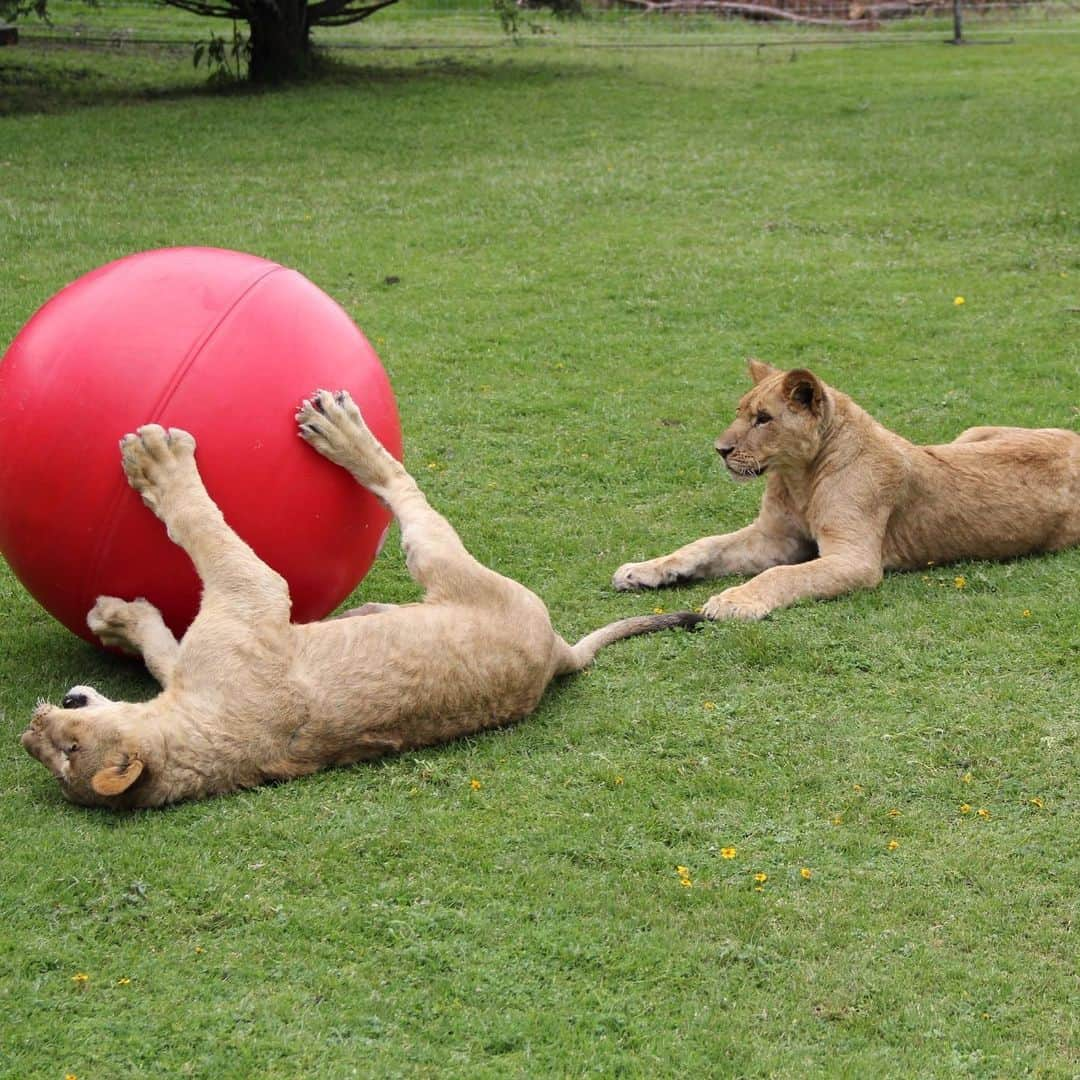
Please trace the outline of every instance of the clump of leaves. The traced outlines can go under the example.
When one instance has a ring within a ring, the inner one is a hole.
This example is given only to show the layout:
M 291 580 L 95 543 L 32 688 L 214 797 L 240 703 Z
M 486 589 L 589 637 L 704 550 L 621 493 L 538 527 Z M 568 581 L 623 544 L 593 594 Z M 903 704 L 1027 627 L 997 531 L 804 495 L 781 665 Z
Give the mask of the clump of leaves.
M 14 22 L 21 16 L 32 14 L 48 23 L 47 0 L 0 0 L 0 21 Z
M 251 40 L 240 32 L 238 24 L 233 21 L 231 39 L 223 37 L 211 32 L 208 39 L 196 42 L 193 48 L 193 65 L 196 69 L 204 62 L 209 72 L 209 79 L 214 82 L 230 82 L 242 80 L 249 64 L 251 55 Z
M 580 16 L 584 14 L 583 0 L 492 0 L 494 10 L 498 16 L 503 30 L 508 34 L 516 37 L 520 28 L 520 17 L 523 10 L 534 9 L 545 9 L 550 11 L 558 18 Z

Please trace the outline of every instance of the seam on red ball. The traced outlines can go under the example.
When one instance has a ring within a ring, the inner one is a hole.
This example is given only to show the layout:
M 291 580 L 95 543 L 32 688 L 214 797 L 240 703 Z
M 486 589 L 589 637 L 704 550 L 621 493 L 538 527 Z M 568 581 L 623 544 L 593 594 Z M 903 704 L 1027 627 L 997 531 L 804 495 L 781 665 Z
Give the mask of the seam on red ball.
M 232 312 L 269 276 L 287 269 L 279 264 L 274 264 L 261 274 L 242 291 L 191 349 L 177 368 L 158 401 L 151 410 L 151 415 L 142 423 L 159 423 L 162 414 L 196 360 Z M 119 487 L 104 517 L 99 541 L 92 558 L 87 561 L 87 572 L 83 580 L 82 593 L 85 598 L 93 591 L 91 586 L 98 577 L 99 568 L 117 527 L 118 510 L 122 499 L 127 497 L 127 484 Z M 97 600 L 96 594 L 89 599 L 91 605 Z

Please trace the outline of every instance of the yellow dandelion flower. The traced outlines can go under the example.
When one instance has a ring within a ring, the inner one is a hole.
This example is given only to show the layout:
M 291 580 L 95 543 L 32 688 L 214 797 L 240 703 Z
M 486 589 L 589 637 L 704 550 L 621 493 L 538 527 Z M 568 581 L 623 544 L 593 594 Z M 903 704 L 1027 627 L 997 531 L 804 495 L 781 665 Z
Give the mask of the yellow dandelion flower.
M 1042 798 L 1035 796 L 1037 797 L 1032 797 L 1029 801 L 1030 805 L 1038 809 L 1044 809 L 1044 802 Z
M 961 776 L 961 782 L 967 784 L 971 783 L 972 779 L 972 775 L 969 771 Z
M 205 949 L 200 945 L 195 945 L 194 950 L 195 954 L 200 955 L 204 953 Z
M 852 786 L 855 793 L 860 794 L 865 790 L 861 784 L 856 783 Z
M 66 1073 L 63 1080 L 78 1080 L 76 1074 L 72 1073 Z
M 478 779 L 472 778 L 474 779 L 470 779 L 470 788 L 475 791 L 481 789 L 482 783 Z
M 901 815 L 901 811 L 896 808 L 891 808 L 888 812 L 888 816 L 892 818 L 897 818 Z
M 726 846 L 721 849 L 721 856 L 725 859 L 733 859 L 736 857 L 737 851 L 736 847 L 732 846 Z
M 953 301 L 955 306 L 963 306 L 966 302 L 964 296 L 956 296 Z
M 754 874 L 754 879 L 756 883 L 762 884 L 767 881 L 768 877 L 767 873 L 763 872 L 759 872 Z
M 756 885 L 754 891 L 756 892 L 763 893 L 765 888 L 761 885 Z
M 966 578 L 962 575 L 954 577 L 954 586 L 957 590 L 961 590 L 965 588 L 967 583 Z
M 985 819 L 990 817 L 990 811 L 985 808 L 981 808 L 977 811 L 977 815 L 981 818 Z
M 130 984 L 131 979 L 127 977 L 122 977 L 118 979 L 116 985 L 121 986 L 125 986 Z
M 692 886 L 692 881 L 688 878 L 679 878 L 679 882 L 682 887 L 691 888 Z
M 887 845 L 888 851 L 894 851 L 899 848 L 900 844 L 896 839 L 890 839 Z
M 959 810 L 961 814 L 969 814 L 973 808 L 969 805 L 971 804 L 964 803 L 960 806 Z
M 614 783 L 616 786 L 624 784 L 624 777 L 620 775 L 616 775 L 614 778 Z
M 800 876 L 804 879 L 809 880 L 812 876 L 812 870 L 807 867 L 802 867 L 800 870 Z
M 703 702 L 703 709 L 711 710 L 716 708 L 716 703 L 710 700 L 708 700 Z
M 831 819 L 831 825 L 837 826 L 842 825 L 843 821 L 842 815 L 838 814 Z
M 87 984 L 89 977 L 87 973 L 79 972 L 71 977 L 71 981 L 72 981 L 79 985 Z
M 676 873 L 680 876 L 685 877 L 689 875 L 689 868 L 685 866 L 680 865 L 676 867 Z
M 661 606 L 657 606 L 653 608 L 653 613 L 659 615 L 664 613 L 665 609 Z
M 1030 609 L 1024 609 L 1022 613 L 1022 618 L 1031 618 L 1031 613 Z

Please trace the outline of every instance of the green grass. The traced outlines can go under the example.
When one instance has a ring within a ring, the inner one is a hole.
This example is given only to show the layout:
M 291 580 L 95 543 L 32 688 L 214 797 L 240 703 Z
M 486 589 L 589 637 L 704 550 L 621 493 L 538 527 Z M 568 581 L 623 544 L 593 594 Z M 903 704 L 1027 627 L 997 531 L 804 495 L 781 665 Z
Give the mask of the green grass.
M 1055 556 L 889 576 L 877 591 L 785 610 L 763 623 L 628 641 L 603 653 L 590 673 L 556 687 L 519 728 L 421 753 L 164 812 L 119 816 L 74 809 L 16 741 L 35 702 L 86 680 L 117 696 L 151 693 L 139 668 L 98 654 L 59 628 L 0 569 L 0 831 L 0 1076 L 18 1078 L 385 1076 L 1075 1076 L 1080 1068 L 1075 954 L 1077 735 L 1080 718 L 1080 549 Z M 745 385 L 744 356 L 810 366 L 909 438 L 940 442 L 975 422 L 1080 427 L 1080 79 L 1072 37 L 1022 34 L 1012 46 L 812 49 L 632 52 L 525 47 L 464 56 L 369 53 L 318 83 L 273 94 L 207 92 L 183 52 L 68 52 L 33 42 L 0 51 L 0 343 L 68 280 L 114 257 L 159 245 L 208 244 L 248 250 L 295 266 L 343 303 L 376 344 L 396 386 L 411 467 L 478 557 L 539 591 L 568 638 L 627 613 L 700 604 L 716 587 L 705 584 L 637 598 L 611 592 L 613 568 L 751 518 L 761 490 L 724 482 L 710 445 Z M 398 552 L 388 548 L 358 592 L 363 600 L 414 596 Z

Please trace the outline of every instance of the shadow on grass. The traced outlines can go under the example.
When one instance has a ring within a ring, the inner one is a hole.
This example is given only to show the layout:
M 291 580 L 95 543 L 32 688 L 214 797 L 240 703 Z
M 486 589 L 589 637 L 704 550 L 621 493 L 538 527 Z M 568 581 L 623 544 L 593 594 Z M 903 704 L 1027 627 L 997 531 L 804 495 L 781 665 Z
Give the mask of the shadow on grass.
M 312 87 L 369 89 L 431 82 L 446 79 L 490 82 L 493 86 L 536 79 L 547 81 L 588 76 L 591 67 L 585 63 L 528 61 L 513 53 L 510 44 L 465 57 L 422 52 L 394 54 L 394 60 L 376 64 L 359 58 L 356 53 L 320 52 L 315 68 L 305 80 L 269 86 L 219 80 L 191 67 L 191 44 L 158 45 L 126 43 L 121 46 L 61 43 L 37 38 L 16 47 L 0 49 L 0 116 L 64 113 L 81 108 L 175 101 L 222 100 L 308 92 Z

